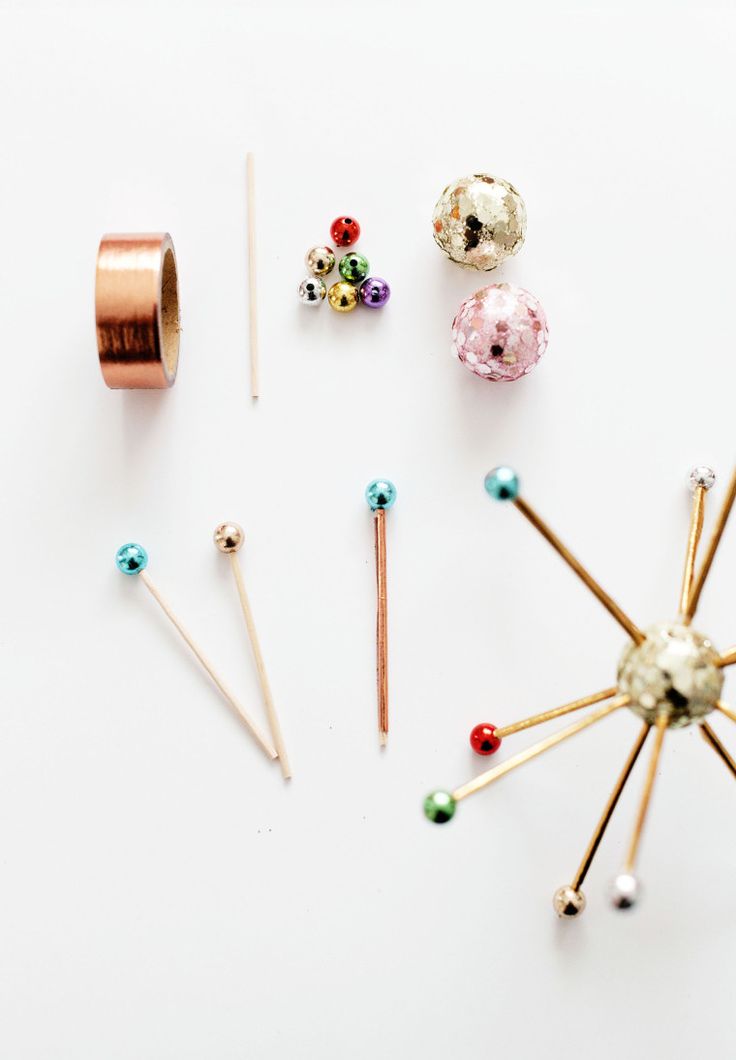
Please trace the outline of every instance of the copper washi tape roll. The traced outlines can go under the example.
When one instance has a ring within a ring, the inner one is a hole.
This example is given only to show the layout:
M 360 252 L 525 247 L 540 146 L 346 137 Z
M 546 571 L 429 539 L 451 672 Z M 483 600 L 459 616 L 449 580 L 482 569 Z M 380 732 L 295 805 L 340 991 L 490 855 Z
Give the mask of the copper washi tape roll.
M 96 277 L 96 324 L 99 358 L 105 384 L 112 389 L 157 389 L 171 387 L 175 381 L 178 366 L 180 325 L 177 269 L 174 249 L 170 234 L 110 234 L 103 236 L 98 251 Z

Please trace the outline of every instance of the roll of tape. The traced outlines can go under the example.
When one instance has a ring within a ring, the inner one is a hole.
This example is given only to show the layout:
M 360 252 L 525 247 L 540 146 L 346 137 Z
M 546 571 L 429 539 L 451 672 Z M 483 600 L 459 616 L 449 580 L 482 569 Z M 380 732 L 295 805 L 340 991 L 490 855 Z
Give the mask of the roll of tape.
M 105 384 L 112 389 L 158 389 L 171 387 L 175 381 L 178 366 L 180 329 L 177 267 L 172 238 L 166 234 L 110 234 L 103 236 L 98 250 L 96 277 L 96 324 L 99 358 Z

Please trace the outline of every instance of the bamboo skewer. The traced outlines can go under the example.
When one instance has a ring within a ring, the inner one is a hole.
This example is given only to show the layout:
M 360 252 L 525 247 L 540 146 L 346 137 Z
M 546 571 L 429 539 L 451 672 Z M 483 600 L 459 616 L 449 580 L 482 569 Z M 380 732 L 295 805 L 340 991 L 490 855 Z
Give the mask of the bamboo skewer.
M 214 541 L 219 551 L 229 556 L 238 594 L 255 663 L 260 686 L 268 719 L 270 731 L 275 745 L 280 767 L 284 779 L 290 779 L 292 774 L 281 727 L 273 698 L 257 631 L 238 554 L 244 542 L 244 534 L 242 528 L 236 523 L 219 524 L 214 533 Z
M 258 399 L 260 390 L 259 375 L 258 315 L 257 294 L 256 249 L 255 162 L 255 155 L 250 151 L 246 156 L 247 184 L 247 236 L 248 260 L 249 327 L 250 373 L 251 398 Z
M 217 674 L 209 660 L 193 639 L 150 578 L 146 571 L 142 570 L 139 575 L 145 586 L 161 608 L 211 679 L 226 702 L 243 721 L 261 748 L 271 760 L 278 756 L 276 750 L 272 747 L 267 738 Z

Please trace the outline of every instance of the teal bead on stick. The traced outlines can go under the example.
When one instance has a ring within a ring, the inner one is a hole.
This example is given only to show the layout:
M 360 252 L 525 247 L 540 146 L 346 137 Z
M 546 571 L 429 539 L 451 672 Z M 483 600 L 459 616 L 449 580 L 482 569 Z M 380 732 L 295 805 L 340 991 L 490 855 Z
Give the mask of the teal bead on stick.
M 518 497 L 520 486 L 518 474 L 512 468 L 505 466 L 499 466 L 489 471 L 485 477 L 484 483 L 485 489 L 489 496 L 496 500 L 503 501 L 513 501 Z
M 391 481 L 382 479 L 375 479 L 368 484 L 365 491 L 366 500 L 372 510 L 387 509 L 393 505 L 396 499 L 396 487 Z
M 148 555 L 145 549 L 140 545 L 136 543 L 129 543 L 120 547 L 117 552 L 115 559 L 118 569 L 124 574 L 131 576 L 139 574 L 144 571 L 148 563 Z
M 367 485 L 365 492 L 365 498 L 373 514 L 374 521 L 377 587 L 377 685 L 379 738 L 382 748 L 387 743 L 389 723 L 387 602 L 386 547 L 386 511 L 394 504 L 396 497 L 396 488 L 390 480 L 374 479 Z

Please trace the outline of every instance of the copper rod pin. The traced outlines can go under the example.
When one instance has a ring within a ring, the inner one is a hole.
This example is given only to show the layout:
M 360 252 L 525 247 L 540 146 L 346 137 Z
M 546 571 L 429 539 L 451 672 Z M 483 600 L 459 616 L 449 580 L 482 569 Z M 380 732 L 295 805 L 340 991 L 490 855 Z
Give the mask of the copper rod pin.
M 732 774 L 736 777 L 736 763 L 714 732 L 707 723 L 702 723 L 700 727 L 702 736 L 716 752 Z
M 699 484 L 694 489 L 690 524 L 683 577 L 680 598 L 679 611 L 681 615 L 686 615 L 689 607 L 694 575 L 695 559 L 699 542 L 702 534 L 706 488 Z
M 649 807 L 664 737 L 668 724 L 668 715 L 662 711 L 657 717 L 655 724 L 655 737 L 647 772 L 645 783 L 635 824 L 624 865 L 624 873 L 633 874 L 644 825 Z
M 529 717 L 503 727 L 497 727 L 494 732 L 495 737 L 501 739 L 518 732 L 597 703 L 611 698 L 616 695 L 618 690 L 615 686 L 573 701 L 561 706 Z
M 716 709 L 731 720 L 736 722 L 736 713 L 720 700 L 716 704 Z
M 616 710 L 628 704 L 629 698 L 626 694 L 614 699 L 603 707 L 555 734 L 542 740 L 456 789 L 452 794 L 454 800 L 459 801 L 487 786 L 509 772 L 607 716 Z
M 616 620 L 637 645 L 644 641 L 644 634 L 590 574 L 534 510 L 522 498 L 517 497 L 513 502 L 516 507 L 541 534 Z
M 632 771 L 649 733 L 651 726 L 645 722 L 616 782 L 576 873 L 570 885 L 576 891 L 580 889 L 586 877 L 620 797 Z
M 377 687 L 379 738 L 382 746 L 386 745 L 389 729 L 388 704 L 388 646 L 387 623 L 387 587 L 386 564 L 386 513 L 384 507 L 374 511 L 377 594 Z
M 685 618 L 687 622 L 691 621 L 695 614 L 705 582 L 707 578 L 727 522 L 736 498 L 736 469 L 730 480 L 727 492 L 720 510 L 701 566 L 690 593 L 689 601 Z
M 716 663 L 717 666 L 722 667 L 726 667 L 736 663 L 736 647 L 732 647 L 725 652 Z

